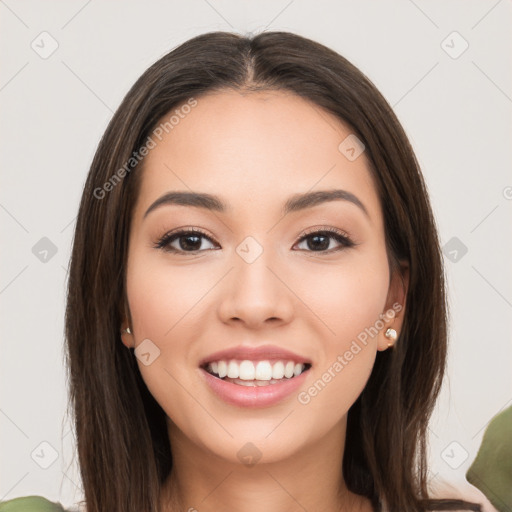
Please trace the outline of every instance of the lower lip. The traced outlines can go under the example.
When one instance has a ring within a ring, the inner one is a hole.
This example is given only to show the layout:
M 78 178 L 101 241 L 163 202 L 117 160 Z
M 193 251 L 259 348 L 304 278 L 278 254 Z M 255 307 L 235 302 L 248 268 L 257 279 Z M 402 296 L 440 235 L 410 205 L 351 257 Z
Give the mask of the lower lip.
M 207 383 L 214 392 L 227 403 L 240 407 L 252 408 L 273 406 L 293 393 L 306 381 L 308 370 L 295 377 L 281 381 L 281 382 L 264 386 L 244 386 L 225 381 L 219 378 L 215 377 L 204 369 L 200 369 Z

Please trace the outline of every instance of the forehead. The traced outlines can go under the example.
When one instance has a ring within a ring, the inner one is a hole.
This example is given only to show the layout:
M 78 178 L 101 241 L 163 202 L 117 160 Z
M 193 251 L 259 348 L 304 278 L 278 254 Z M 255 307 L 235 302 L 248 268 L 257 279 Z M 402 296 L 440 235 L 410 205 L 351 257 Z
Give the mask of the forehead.
M 195 106 L 181 111 L 178 106 L 160 120 L 159 138 L 153 137 L 156 145 L 143 160 L 142 179 L 137 209 L 147 208 L 148 204 L 164 193 L 173 190 L 191 190 L 215 194 L 226 198 L 229 203 L 240 207 L 249 204 L 266 208 L 275 200 L 282 207 L 283 197 L 318 189 L 342 188 L 365 198 L 365 204 L 370 213 L 379 215 L 378 199 L 364 151 L 357 159 L 349 159 L 343 151 L 354 136 L 350 128 L 333 115 L 317 105 L 290 92 L 282 91 L 262 91 L 245 93 L 237 91 L 217 91 L 198 97 Z M 173 123 L 164 124 L 174 114 Z

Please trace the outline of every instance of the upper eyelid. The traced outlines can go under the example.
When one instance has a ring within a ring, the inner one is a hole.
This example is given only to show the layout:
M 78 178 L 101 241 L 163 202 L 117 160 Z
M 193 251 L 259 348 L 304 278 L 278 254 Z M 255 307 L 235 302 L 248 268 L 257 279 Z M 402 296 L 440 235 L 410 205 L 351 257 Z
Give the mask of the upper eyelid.
M 196 234 L 208 240 L 214 244 L 218 244 L 213 237 L 206 233 L 201 229 L 193 227 L 184 227 L 180 228 L 176 228 L 175 230 L 171 230 L 165 233 L 159 237 L 153 247 L 164 249 L 166 245 L 170 244 L 170 239 L 173 238 L 177 239 L 181 236 L 192 233 L 192 234 Z M 194 252 L 192 251 L 180 251 L 183 252 Z
M 326 232 L 333 235 L 338 235 L 343 236 L 347 238 L 351 238 L 349 234 L 345 230 L 338 228 L 324 226 L 308 228 L 300 232 L 298 236 L 299 239 L 309 235 L 318 233 L 322 233 Z

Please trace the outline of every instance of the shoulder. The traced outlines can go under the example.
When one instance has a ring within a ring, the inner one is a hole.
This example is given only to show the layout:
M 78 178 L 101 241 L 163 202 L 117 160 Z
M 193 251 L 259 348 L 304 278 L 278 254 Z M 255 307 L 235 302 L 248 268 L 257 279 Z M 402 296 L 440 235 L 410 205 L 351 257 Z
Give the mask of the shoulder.
M 67 512 L 60 503 L 51 502 L 42 496 L 28 496 L 11 499 L 7 501 L 0 502 L 0 512 Z
M 495 506 L 502 509 L 512 508 L 512 494 L 511 490 L 512 466 L 510 462 L 512 458 L 512 445 L 510 435 L 512 428 L 512 405 L 500 413 L 493 417 L 486 429 L 476 457 L 466 474 L 467 480 L 486 494 Z
M 460 478 L 450 482 L 436 478 L 429 483 L 430 498 L 439 499 L 448 499 L 452 498 L 480 504 L 482 512 L 498 512 L 485 495 L 476 487 L 471 484 L 464 478 Z

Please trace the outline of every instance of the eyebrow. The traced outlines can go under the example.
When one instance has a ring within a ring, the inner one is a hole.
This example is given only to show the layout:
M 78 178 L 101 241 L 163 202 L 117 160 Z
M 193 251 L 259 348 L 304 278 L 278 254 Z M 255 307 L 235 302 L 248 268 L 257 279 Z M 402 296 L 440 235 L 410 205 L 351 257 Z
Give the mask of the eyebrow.
M 178 205 L 195 207 L 222 213 L 226 213 L 230 208 L 218 196 L 206 193 L 173 191 L 165 194 L 152 203 L 145 213 L 143 218 L 147 217 L 150 212 L 165 205 Z M 296 194 L 290 197 L 285 203 L 282 211 L 283 215 L 313 207 L 326 202 L 340 200 L 349 202 L 355 205 L 359 208 L 368 216 L 368 212 L 364 205 L 359 198 L 350 192 L 339 189 L 327 190 Z

